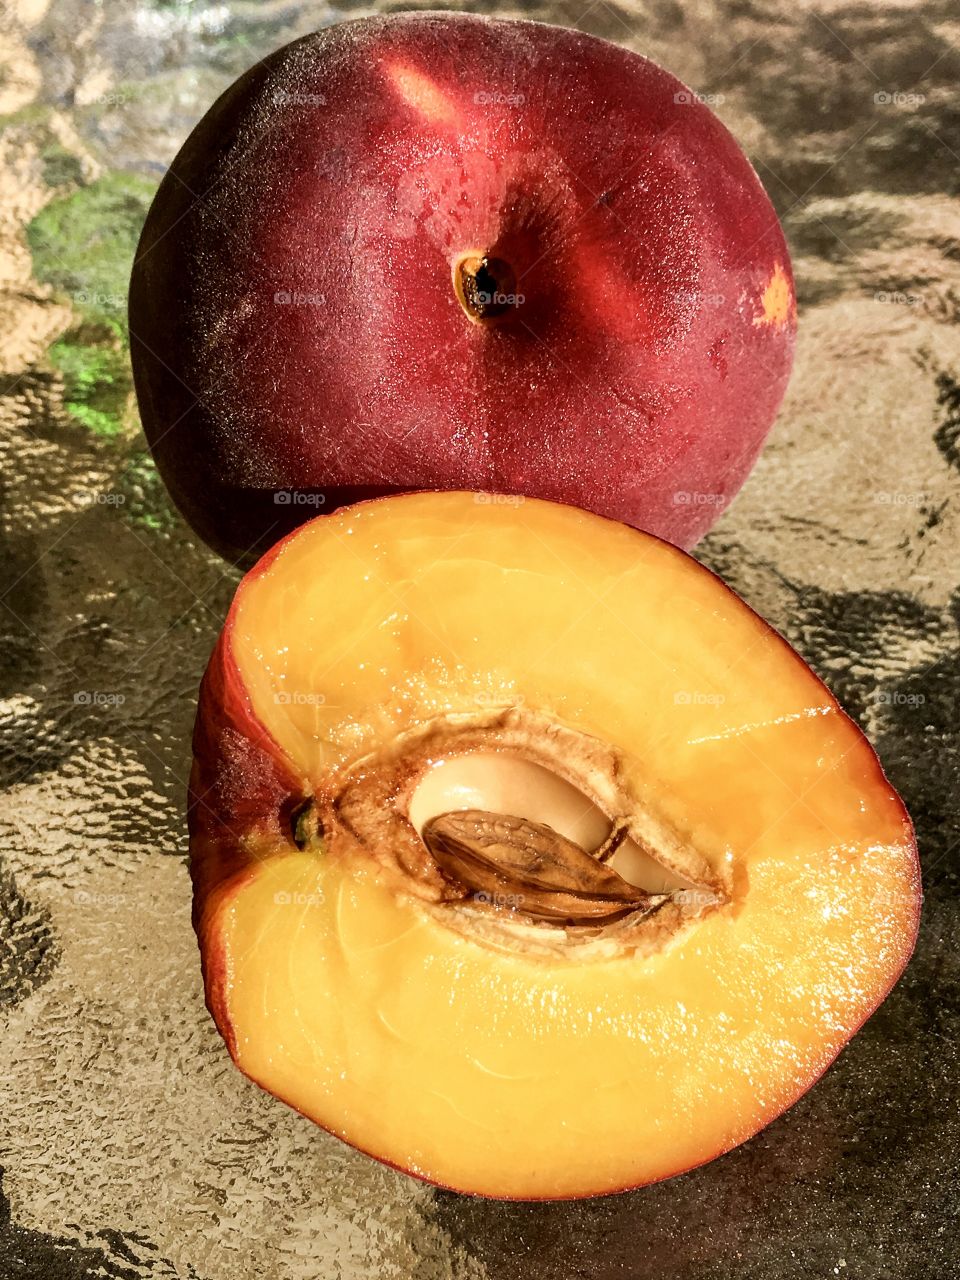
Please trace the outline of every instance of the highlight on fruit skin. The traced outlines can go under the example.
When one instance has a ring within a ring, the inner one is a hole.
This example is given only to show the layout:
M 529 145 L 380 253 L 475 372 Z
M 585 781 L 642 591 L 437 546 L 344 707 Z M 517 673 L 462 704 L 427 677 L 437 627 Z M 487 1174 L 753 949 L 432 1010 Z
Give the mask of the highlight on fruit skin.
M 287 45 L 245 74 L 212 105 L 173 161 L 146 220 L 130 284 L 131 353 L 144 431 L 173 499 L 198 534 L 224 555 L 244 563 L 304 519 L 360 499 L 408 490 L 480 489 L 541 497 L 594 510 L 690 548 L 725 510 L 752 467 L 781 402 L 792 362 L 797 311 L 788 251 L 775 211 L 750 163 L 717 116 L 668 72 L 633 52 L 575 30 L 467 14 L 411 13 L 341 23 Z
M 737 1146 L 775 1118 L 809 1088 L 892 987 L 911 954 L 919 921 L 920 879 L 911 822 L 866 739 L 792 649 L 717 578 L 678 549 L 619 524 L 558 504 L 457 492 L 384 498 L 320 517 L 282 541 L 241 583 L 202 685 L 194 742 L 190 819 L 194 909 L 208 1005 L 236 1063 L 251 1079 L 350 1144 L 411 1174 L 460 1191 L 520 1199 L 581 1197 L 640 1186 L 687 1170 Z

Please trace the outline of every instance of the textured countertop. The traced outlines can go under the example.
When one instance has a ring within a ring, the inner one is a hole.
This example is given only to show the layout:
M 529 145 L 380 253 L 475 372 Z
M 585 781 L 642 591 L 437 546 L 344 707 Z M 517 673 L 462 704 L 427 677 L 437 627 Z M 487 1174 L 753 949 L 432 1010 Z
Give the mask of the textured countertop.
M 353 1152 L 250 1084 L 233 1068 L 204 1008 L 191 922 L 183 807 L 196 688 L 237 577 L 195 542 L 170 507 L 135 426 L 124 332 L 125 287 L 137 232 L 157 181 L 196 118 L 237 73 L 280 43 L 337 18 L 368 12 L 293 1 L 213 3 L 166 0 L 8 0 L 0 16 L 0 437 L 3 505 L 0 552 L 0 964 L 0 1280 L 106 1277 L 214 1280 L 609 1278 L 807 1280 L 944 1280 L 960 1274 L 957 853 L 960 516 L 960 21 L 949 3 L 593 1 L 482 9 L 564 22 L 653 56 L 706 96 L 748 151 L 781 213 L 794 256 L 801 306 L 798 364 L 779 423 L 745 490 L 696 553 L 789 637 L 864 727 L 915 818 L 926 878 L 920 947 L 903 981 L 824 1078 L 793 1110 L 744 1147 L 700 1170 L 647 1190 L 581 1204 L 505 1205 L 434 1191 Z

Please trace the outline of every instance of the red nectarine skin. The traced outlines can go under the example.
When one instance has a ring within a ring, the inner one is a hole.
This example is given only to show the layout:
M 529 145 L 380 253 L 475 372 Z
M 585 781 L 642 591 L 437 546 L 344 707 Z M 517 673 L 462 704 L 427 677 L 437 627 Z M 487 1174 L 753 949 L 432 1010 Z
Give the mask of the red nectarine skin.
M 419 14 L 350 22 L 299 40 L 249 71 L 218 100 L 188 139 L 161 186 L 143 232 L 132 280 L 130 322 L 137 391 L 146 433 L 172 495 L 197 532 L 224 554 L 241 559 L 309 516 L 364 497 L 412 489 L 474 488 L 548 497 L 618 518 L 688 548 L 706 531 L 745 479 L 777 411 L 791 366 L 795 320 L 791 266 L 777 218 L 753 170 L 724 126 L 693 93 L 653 63 L 612 44 L 566 29 L 465 15 Z M 468 315 L 454 288 L 455 267 L 467 254 L 500 260 L 517 295 L 492 322 Z

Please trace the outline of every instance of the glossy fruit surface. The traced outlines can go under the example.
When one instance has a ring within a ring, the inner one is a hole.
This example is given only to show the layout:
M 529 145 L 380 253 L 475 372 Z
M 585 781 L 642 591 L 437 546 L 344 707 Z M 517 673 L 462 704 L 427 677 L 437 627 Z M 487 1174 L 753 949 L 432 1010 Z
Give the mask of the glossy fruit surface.
M 713 113 L 666 71 L 618 46 L 564 28 L 454 14 L 415 14 L 340 24 L 287 46 L 243 76 L 212 107 L 176 157 L 147 218 L 133 274 L 130 317 L 137 391 L 146 434 L 173 497 L 198 532 L 223 553 L 240 560 L 310 516 L 360 498 L 413 489 L 481 489 L 546 497 L 615 517 L 689 548 L 718 517 L 748 473 L 780 404 L 792 361 L 795 311 L 790 261 L 775 213 L 746 157 Z

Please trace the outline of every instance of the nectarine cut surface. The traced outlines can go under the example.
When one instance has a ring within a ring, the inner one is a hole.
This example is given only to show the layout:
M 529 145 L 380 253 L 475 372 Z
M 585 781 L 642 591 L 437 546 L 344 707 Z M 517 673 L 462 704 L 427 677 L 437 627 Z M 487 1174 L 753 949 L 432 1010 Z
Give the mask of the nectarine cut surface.
M 909 958 L 918 922 L 919 882 L 912 826 L 865 738 L 791 648 L 715 577 L 677 549 L 622 525 L 560 505 L 450 492 L 381 499 L 314 520 L 265 557 L 241 584 L 200 693 L 191 794 L 191 847 L 196 916 L 209 1006 L 238 1066 L 254 1080 L 349 1143 L 421 1177 L 464 1191 L 516 1198 L 581 1196 L 636 1186 L 691 1168 L 746 1140 L 806 1090 L 885 995 Z
M 613 44 L 556 26 L 429 12 L 343 23 L 294 42 L 248 72 L 217 101 L 190 136 L 158 190 L 137 254 L 129 298 L 132 356 L 143 426 L 171 494 L 196 531 L 234 559 L 268 545 L 294 524 L 343 502 L 410 489 L 487 489 L 570 502 L 691 546 L 741 487 L 777 412 L 792 362 L 795 310 L 789 255 L 776 215 L 752 167 L 722 124 L 694 93 L 652 62 Z

